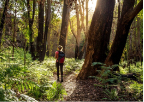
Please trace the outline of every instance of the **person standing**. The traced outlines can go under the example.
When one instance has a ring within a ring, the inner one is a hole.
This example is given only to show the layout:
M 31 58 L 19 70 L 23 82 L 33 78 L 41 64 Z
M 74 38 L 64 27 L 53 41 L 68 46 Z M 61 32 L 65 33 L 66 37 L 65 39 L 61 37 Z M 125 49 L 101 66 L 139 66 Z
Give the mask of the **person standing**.
M 60 65 L 61 77 L 61 82 L 63 82 L 63 65 L 65 57 L 65 55 L 63 51 L 62 52 L 63 48 L 60 44 L 58 47 L 58 51 L 55 52 L 56 63 L 57 71 L 57 81 L 59 81 L 59 67 Z

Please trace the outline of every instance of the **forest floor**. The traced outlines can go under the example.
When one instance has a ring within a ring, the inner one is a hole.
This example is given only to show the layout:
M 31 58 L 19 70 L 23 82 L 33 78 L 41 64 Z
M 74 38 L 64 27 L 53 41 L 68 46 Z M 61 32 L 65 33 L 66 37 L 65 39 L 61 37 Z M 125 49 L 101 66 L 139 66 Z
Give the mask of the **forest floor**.
M 105 94 L 105 89 L 103 87 L 99 86 L 95 86 L 95 84 L 100 85 L 100 83 L 95 79 L 80 80 L 76 80 L 77 75 L 78 74 L 74 72 L 76 71 L 72 71 L 65 74 L 64 72 L 64 75 L 63 82 L 57 82 L 60 83 L 61 83 L 67 93 L 68 94 L 64 96 L 64 100 L 62 101 L 106 101 L 111 100 L 115 101 L 117 100 L 124 101 L 122 100 L 136 101 L 135 99 L 126 92 L 124 94 L 122 93 L 119 94 L 119 96 L 125 96 L 123 97 L 117 97 L 119 98 L 112 97 L 110 97 L 114 99 L 110 99 L 108 95 Z M 57 76 L 55 71 L 54 75 L 51 80 L 54 81 L 56 81 L 57 80 Z M 110 89 L 115 89 L 113 88 L 119 89 L 116 87 L 110 87 Z M 59 80 L 61 81 L 61 79 Z
M 72 72 L 70 72 L 66 74 L 64 74 L 63 82 L 61 82 L 63 87 L 64 87 L 66 92 L 67 92 L 67 95 L 64 96 L 64 100 L 62 101 L 94 101 L 98 100 L 101 101 L 106 99 L 104 98 L 108 97 L 104 94 L 103 93 L 103 89 L 100 87 L 95 88 L 94 84 L 98 83 L 95 79 L 81 80 L 77 81 L 76 79 L 77 75 L 73 70 Z M 54 81 L 58 80 L 57 79 L 57 76 L 55 72 L 54 75 L 51 80 Z

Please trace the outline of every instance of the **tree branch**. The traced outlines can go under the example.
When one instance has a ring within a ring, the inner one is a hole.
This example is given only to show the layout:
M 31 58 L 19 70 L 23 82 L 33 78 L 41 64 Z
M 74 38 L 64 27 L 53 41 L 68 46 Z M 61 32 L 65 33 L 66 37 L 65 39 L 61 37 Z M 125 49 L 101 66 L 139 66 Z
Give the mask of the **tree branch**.
M 143 0 L 141 0 L 137 6 L 132 10 L 131 11 L 131 12 L 127 14 L 129 15 L 126 15 L 127 20 L 129 21 L 133 19 L 143 8 Z M 127 18 L 127 16 L 128 16 L 128 17 Z
M 77 38 L 75 33 L 74 32 L 73 28 L 72 27 L 70 19 L 69 19 L 71 31 L 74 36 L 76 40 L 77 45 L 78 43 Z

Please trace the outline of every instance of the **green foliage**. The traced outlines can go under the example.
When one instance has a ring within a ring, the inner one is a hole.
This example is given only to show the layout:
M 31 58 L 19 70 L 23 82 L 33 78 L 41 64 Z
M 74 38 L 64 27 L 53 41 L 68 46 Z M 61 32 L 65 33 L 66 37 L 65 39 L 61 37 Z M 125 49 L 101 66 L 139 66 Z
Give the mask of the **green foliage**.
M 143 84 L 140 84 L 134 81 L 133 82 L 133 83 L 129 85 L 129 88 L 132 89 L 133 93 L 134 94 L 132 94 L 135 99 L 137 99 L 141 97 L 142 95 L 143 97 Z
M 4 91 L 1 87 L 0 90 L 0 101 L 4 101 L 5 96 L 4 95 Z
M 61 83 L 58 83 L 54 82 L 52 86 L 49 90 L 46 91 L 47 97 L 47 98 L 49 101 L 52 100 L 59 100 L 57 99 L 62 100 L 63 100 L 63 95 L 67 95 L 66 91 L 65 90 L 62 86 Z
M 102 76 L 101 77 L 91 76 L 89 77 L 94 77 L 95 78 L 105 86 L 106 87 L 105 85 L 107 85 L 105 84 L 109 82 L 115 84 L 115 80 L 116 81 L 121 78 L 114 75 L 113 74 L 111 70 L 118 66 L 120 66 L 116 64 L 108 67 L 104 66 L 106 65 L 100 62 L 93 62 L 92 65 L 93 66 L 97 65 L 101 67 L 101 70 L 97 70 L 97 72 L 100 72 L 98 73 Z M 110 78 L 105 78 L 107 77 L 112 77 Z
M 51 57 L 49 58 L 45 58 L 45 62 L 44 60 L 41 64 L 39 61 L 32 61 L 29 53 L 26 54 L 26 64 L 24 67 L 24 62 L 23 55 L 24 57 L 24 52 L 21 48 L 15 49 L 13 60 L 9 58 L 13 55 L 10 54 L 12 50 L 12 48 L 11 47 L 0 53 L 2 60 L 0 60 L 0 87 L 3 89 L 0 89 L 0 99 L 1 101 L 6 100 L 6 99 L 10 101 L 13 98 L 7 99 L 8 93 L 5 92 L 9 89 L 13 89 L 20 93 L 25 93 L 28 95 L 37 99 L 43 99 L 43 97 L 52 97 L 47 95 L 51 94 L 46 92 L 49 92 L 55 93 L 55 96 L 51 98 L 51 99 L 55 100 L 60 99 L 62 100 L 63 96 L 63 94 L 67 94 L 66 93 L 62 87 L 61 84 L 57 84 L 50 82 L 49 81 L 49 77 L 53 75 L 53 73 L 56 69 L 55 64 L 55 58 Z M 52 89 L 54 88 L 58 89 L 57 90 L 53 92 Z M 47 98 L 44 100 L 48 100 Z M 14 97 L 16 96 L 11 96 Z M 23 99 L 18 99 L 21 100 Z M 14 99 L 13 101 L 15 101 Z
M 142 85 L 143 79 L 143 66 L 141 66 L 141 62 L 137 62 L 135 67 L 135 64 L 131 64 L 130 66 L 132 74 L 133 73 L 138 73 L 140 76 L 140 78 L 136 77 L 139 79 L 136 81 L 129 80 L 126 78 L 128 80 L 124 80 L 123 77 L 119 76 L 117 76 L 113 75 L 111 69 L 115 68 L 115 67 L 119 66 L 120 70 L 120 73 L 123 74 L 127 74 L 129 72 L 129 68 L 127 68 L 127 67 L 123 69 L 123 66 L 128 63 L 125 60 L 124 62 L 120 64 L 122 65 L 112 65 L 111 67 L 109 66 L 110 67 L 105 67 L 103 63 L 96 62 L 92 63 L 92 67 L 93 66 L 97 65 L 101 67 L 101 68 L 102 69 L 97 71 L 101 74 L 101 77 L 91 76 L 89 77 L 97 79 L 101 84 L 94 84 L 95 88 L 96 87 L 98 86 L 104 88 L 102 89 L 106 89 L 103 92 L 109 97 L 108 100 L 120 100 L 118 99 L 124 100 L 126 100 L 122 98 L 128 97 L 130 97 L 126 95 L 127 91 L 126 93 L 127 90 L 129 94 L 130 93 L 135 100 L 140 100 L 140 102 L 143 95 L 143 83 Z M 116 88 L 112 88 L 115 86 L 119 87 L 117 86 L 122 85 L 121 88 L 121 89 L 120 93 L 124 93 L 119 95 L 118 96 L 118 92 Z M 105 83 L 108 83 L 109 82 L 113 84 L 119 84 L 119 85 L 109 85 Z M 108 98 L 103 98 L 103 100 L 104 100 Z M 110 88 L 112 86 L 111 90 Z M 104 77 L 109 77 L 107 78 Z M 122 80 L 124 81 L 121 81 Z M 118 83 L 115 83 L 116 82 Z M 141 83 L 138 83 L 139 82 Z M 128 91 L 129 90 L 131 91 Z
M 116 89 L 115 88 L 110 90 L 106 89 L 104 92 L 110 99 L 111 100 L 116 100 L 120 97 L 118 97 L 118 93 Z
M 141 67 L 141 62 L 137 62 L 135 66 L 135 64 L 129 64 L 131 65 L 128 67 L 123 68 L 124 65 L 127 65 L 127 61 L 123 61 L 125 62 L 121 63 L 121 66 L 119 66 L 120 72 L 121 74 L 125 74 L 129 73 L 129 67 L 130 67 L 131 74 L 132 73 L 137 73 L 141 76 L 139 77 L 138 78 L 139 81 L 143 81 L 143 63 Z
M 84 60 L 76 60 L 73 58 L 66 58 L 65 61 L 65 69 L 63 70 L 68 71 L 75 71 L 76 69 L 76 72 L 79 72 L 81 69 L 84 62 Z

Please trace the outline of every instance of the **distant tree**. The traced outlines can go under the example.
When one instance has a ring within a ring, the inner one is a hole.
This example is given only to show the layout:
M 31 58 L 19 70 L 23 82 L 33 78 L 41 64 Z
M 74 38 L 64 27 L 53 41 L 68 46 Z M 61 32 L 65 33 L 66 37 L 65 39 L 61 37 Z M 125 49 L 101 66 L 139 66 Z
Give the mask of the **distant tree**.
M 37 56 L 35 57 L 37 57 L 39 61 L 43 61 L 43 59 L 41 55 L 42 55 L 43 51 L 43 41 L 44 43 L 43 36 L 44 31 L 43 33 L 44 23 L 44 4 L 43 0 L 40 0 L 38 3 L 39 8 L 38 21 L 38 31 L 37 44 Z
M 6 0 L 5 3 L 4 9 L 2 15 L 0 25 L 0 48 L 1 50 L 1 45 L 2 33 L 4 26 L 6 15 L 8 7 L 9 0 Z
M 48 0 L 44 2 L 44 0 L 40 0 L 38 4 L 39 4 L 39 13 L 38 22 L 39 20 L 38 25 L 39 28 L 38 29 L 37 46 L 37 57 L 39 61 L 43 61 L 46 53 L 46 46 L 47 38 L 47 34 L 49 34 L 48 32 L 49 22 L 50 24 L 51 12 L 51 4 L 50 0 Z M 44 7 L 45 9 L 45 25 L 44 24 Z M 45 27 L 45 28 L 44 30 L 44 25 Z
M 34 0 L 33 1 L 33 8 L 32 19 L 30 16 L 30 9 L 31 11 L 30 4 L 30 0 L 27 0 L 28 16 L 29 24 L 29 29 L 30 43 L 30 50 L 31 56 L 33 60 L 36 60 L 35 53 L 35 47 L 33 39 L 32 41 L 33 37 L 33 29 L 32 28 L 34 20 L 35 12 L 36 1 Z
M 48 34 L 51 34 L 49 33 L 48 33 L 49 23 L 50 25 L 51 13 L 51 4 L 50 0 L 47 0 L 45 3 L 45 12 L 46 16 L 45 25 L 44 40 L 43 47 L 43 51 L 41 57 L 42 55 L 42 59 L 43 61 L 46 53 L 46 45 L 47 39 L 48 41 L 47 35 L 50 37 Z M 48 42 L 48 44 L 49 44 L 49 43 Z M 49 49 L 48 48 L 48 50 L 49 50 Z
M 63 7 L 62 21 L 61 30 L 60 34 L 59 45 L 62 45 L 63 47 L 63 51 L 65 52 L 66 38 L 68 28 L 68 24 L 70 13 L 69 15 L 70 11 L 70 7 L 72 4 L 73 0 L 64 0 Z
M 84 12 L 84 8 L 85 10 L 84 5 L 84 1 L 82 0 L 78 0 L 74 1 L 75 5 L 76 15 L 77 25 L 77 29 L 75 30 L 77 30 L 75 34 L 75 32 L 73 26 L 72 28 L 73 24 L 73 22 L 72 24 L 70 20 L 70 25 L 72 33 L 74 36 L 76 40 L 75 51 L 75 59 L 82 59 L 82 56 L 84 51 L 85 43 L 82 49 L 80 49 L 80 44 L 82 40 L 81 41 L 82 36 L 81 38 L 82 34 L 81 36 L 82 29 L 84 31 L 85 35 L 85 39 L 87 39 L 86 35 L 87 33 L 87 31 L 86 31 L 88 28 L 88 0 L 87 0 L 86 4 L 87 2 L 86 7 L 87 5 L 86 10 L 86 14 L 87 14 L 86 18 L 86 22 L 87 26 L 85 28 L 84 23 L 84 14 L 85 16 Z

